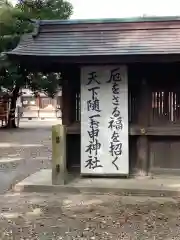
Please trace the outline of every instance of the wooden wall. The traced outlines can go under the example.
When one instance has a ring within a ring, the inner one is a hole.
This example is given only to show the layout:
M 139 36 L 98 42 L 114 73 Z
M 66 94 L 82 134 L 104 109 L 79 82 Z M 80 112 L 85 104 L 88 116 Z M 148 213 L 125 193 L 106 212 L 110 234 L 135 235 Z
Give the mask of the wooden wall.
M 141 64 L 130 66 L 129 70 L 130 76 L 129 78 L 130 86 L 133 86 L 135 78 L 138 78 L 137 83 L 139 89 L 131 87 L 128 89 L 136 96 L 136 100 L 129 100 L 135 102 L 134 106 L 129 108 L 132 115 L 130 126 L 130 134 L 137 136 L 137 150 L 135 158 L 136 162 L 134 170 L 140 170 L 139 172 L 144 174 L 153 173 L 179 174 L 180 170 L 180 161 L 179 157 L 180 149 L 180 125 L 180 81 L 179 64 Z M 138 91 L 138 96 L 134 92 Z
M 146 175 L 150 173 L 176 173 L 180 172 L 180 108 L 180 72 L 179 74 L 180 64 L 168 64 L 164 63 L 150 64 L 134 64 L 128 65 L 129 97 L 129 130 L 130 138 L 129 142 L 130 156 L 130 172 L 140 175 Z M 74 136 L 69 136 L 68 153 L 69 165 L 76 165 L 80 164 L 80 80 L 80 68 L 75 67 L 68 71 L 66 70 L 63 75 L 62 104 L 62 121 L 68 128 L 68 134 Z M 77 145 L 73 145 L 76 140 Z

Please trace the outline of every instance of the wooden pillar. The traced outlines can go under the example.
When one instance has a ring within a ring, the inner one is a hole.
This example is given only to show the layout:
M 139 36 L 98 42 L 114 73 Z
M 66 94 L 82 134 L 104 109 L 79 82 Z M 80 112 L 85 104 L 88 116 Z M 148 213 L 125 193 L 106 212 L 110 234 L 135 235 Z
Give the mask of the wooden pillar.
M 138 123 L 140 127 L 140 136 L 138 137 L 137 144 L 137 175 L 145 176 L 148 175 L 149 159 L 149 142 L 147 134 L 146 136 L 146 131 L 149 124 L 149 117 L 151 109 L 151 104 L 150 106 L 151 100 L 150 90 L 146 80 L 144 79 L 142 80 L 141 89 L 141 95 L 140 99 L 139 106 Z
M 62 124 L 66 126 L 70 125 L 71 115 L 70 117 L 71 111 L 71 90 L 70 73 L 69 75 L 67 71 L 64 71 L 62 74 Z
M 52 126 L 52 184 L 57 185 L 63 185 L 66 183 L 67 179 L 66 159 L 66 127 L 62 125 L 58 124 L 60 125 L 56 125 Z
M 69 69 L 63 72 L 62 89 L 62 124 L 68 126 L 74 122 L 75 122 L 76 100 L 76 86 L 77 82 L 76 81 L 77 75 L 75 70 L 74 69 L 74 68 L 69 67 Z

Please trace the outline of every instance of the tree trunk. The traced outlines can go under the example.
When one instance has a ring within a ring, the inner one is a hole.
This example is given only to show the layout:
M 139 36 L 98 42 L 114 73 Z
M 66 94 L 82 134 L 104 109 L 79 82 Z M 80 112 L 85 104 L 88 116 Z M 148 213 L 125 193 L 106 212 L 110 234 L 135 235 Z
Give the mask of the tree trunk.
M 10 99 L 10 107 L 8 116 L 8 120 L 6 128 L 15 128 L 17 127 L 15 121 L 15 116 L 16 104 L 18 96 L 18 95 L 20 88 L 16 86 L 13 91 L 12 94 L 11 98 Z

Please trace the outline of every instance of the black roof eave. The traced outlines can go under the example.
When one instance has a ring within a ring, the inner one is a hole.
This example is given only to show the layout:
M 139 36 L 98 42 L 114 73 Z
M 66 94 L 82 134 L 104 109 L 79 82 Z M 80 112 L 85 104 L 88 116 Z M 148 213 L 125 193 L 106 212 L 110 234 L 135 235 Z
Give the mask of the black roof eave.
M 126 63 L 147 62 L 180 62 L 180 53 L 170 53 L 152 54 L 148 54 L 120 55 L 78 55 L 64 56 L 42 55 L 30 55 L 14 53 L 10 52 L 11 53 L 7 53 L 8 57 L 13 60 L 22 62 L 23 61 L 35 63 L 37 62 L 45 65 L 50 63 L 57 62 L 64 64 L 113 64 Z

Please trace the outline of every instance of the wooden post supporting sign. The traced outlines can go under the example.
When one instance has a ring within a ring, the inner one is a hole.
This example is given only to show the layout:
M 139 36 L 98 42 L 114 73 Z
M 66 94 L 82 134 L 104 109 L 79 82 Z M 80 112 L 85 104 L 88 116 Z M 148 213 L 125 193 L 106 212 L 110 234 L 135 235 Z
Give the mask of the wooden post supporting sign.
M 63 125 L 59 125 L 61 124 L 52 126 L 52 184 L 55 185 L 61 185 L 66 184 L 67 171 L 66 166 L 66 127 Z

